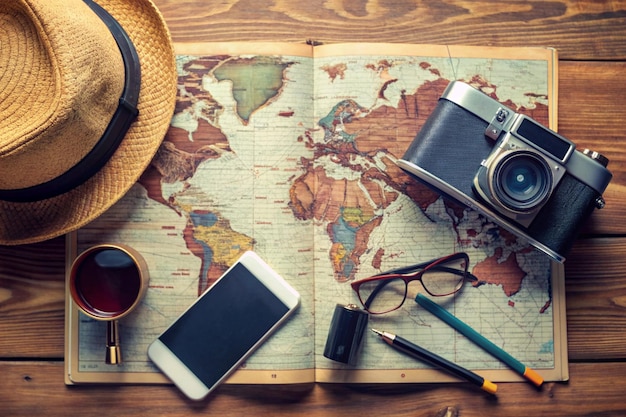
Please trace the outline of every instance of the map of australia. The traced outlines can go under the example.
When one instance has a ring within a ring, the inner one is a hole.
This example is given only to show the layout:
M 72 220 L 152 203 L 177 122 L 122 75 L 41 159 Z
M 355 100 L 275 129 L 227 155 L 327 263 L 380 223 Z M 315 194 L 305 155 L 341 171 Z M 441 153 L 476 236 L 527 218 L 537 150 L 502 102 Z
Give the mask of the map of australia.
M 232 54 L 178 55 L 178 98 L 169 133 L 151 164 L 129 195 L 90 229 L 102 231 L 112 221 L 156 226 L 168 239 L 153 256 L 159 259 L 147 301 L 165 323 L 187 303 L 181 299 L 202 294 L 244 251 L 255 250 L 304 296 L 299 314 L 287 324 L 284 337 L 271 338 L 251 360 L 247 367 L 309 367 L 319 363 L 332 367 L 321 355 L 332 312 L 336 303 L 358 303 L 348 283 L 383 271 L 461 251 L 470 254 L 470 269 L 481 280 L 458 296 L 451 308 L 459 317 L 502 342 L 531 337 L 532 341 L 509 352 L 534 366 L 552 361 L 550 262 L 529 245 L 470 210 L 444 199 L 395 165 L 427 119 L 450 80 L 464 80 L 504 104 L 548 125 L 549 101 L 545 62 L 440 56 L 332 56 L 316 58 L 292 55 Z M 472 369 L 502 366 L 485 356 L 464 357 L 450 330 L 425 321 L 411 304 L 397 324 L 398 333 L 430 340 L 455 361 Z M 363 366 L 369 368 L 398 368 L 416 365 L 384 356 L 385 351 L 365 356 Z M 122 232 L 147 241 L 143 229 L 126 226 Z M 81 232 L 86 242 L 95 239 L 87 228 Z M 164 324 L 150 323 L 155 329 Z

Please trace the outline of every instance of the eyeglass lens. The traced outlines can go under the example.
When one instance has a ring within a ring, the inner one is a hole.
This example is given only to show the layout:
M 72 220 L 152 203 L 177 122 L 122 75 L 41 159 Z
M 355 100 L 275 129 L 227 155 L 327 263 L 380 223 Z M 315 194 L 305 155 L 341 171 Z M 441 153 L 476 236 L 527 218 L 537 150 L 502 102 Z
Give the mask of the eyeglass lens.
M 372 313 L 382 313 L 394 310 L 401 306 L 407 297 L 414 298 L 419 290 L 419 286 L 406 284 L 412 279 L 421 279 L 423 288 L 432 296 L 444 296 L 456 293 L 463 286 L 467 263 L 464 256 L 443 261 L 413 274 L 402 277 L 395 275 L 388 278 L 381 277 L 381 279 L 364 282 L 358 287 L 359 297 L 368 311 Z
M 441 296 L 450 295 L 458 291 L 463 286 L 465 274 L 467 270 L 467 264 L 466 259 L 460 257 L 455 259 L 451 259 L 429 268 L 422 274 L 421 278 L 422 284 L 425 290 L 434 296 Z

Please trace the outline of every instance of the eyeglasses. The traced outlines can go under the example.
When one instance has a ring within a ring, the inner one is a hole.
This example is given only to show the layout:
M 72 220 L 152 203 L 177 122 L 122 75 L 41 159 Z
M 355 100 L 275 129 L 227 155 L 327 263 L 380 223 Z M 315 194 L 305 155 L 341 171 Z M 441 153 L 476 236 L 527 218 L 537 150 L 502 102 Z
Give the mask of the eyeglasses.
M 362 304 L 370 314 L 381 314 L 393 311 L 401 307 L 406 299 L 409 289 L 409 282 L 419 280 L 426 292 L 432 296 L 447 296 L 457 293 L 466 281 L 478 282 L 478 278 L 468 272 L 469 256 L 461 252 L 419 264 L 387 271 L 383 273 L 351 283 L 351 287 L 357 294 Z

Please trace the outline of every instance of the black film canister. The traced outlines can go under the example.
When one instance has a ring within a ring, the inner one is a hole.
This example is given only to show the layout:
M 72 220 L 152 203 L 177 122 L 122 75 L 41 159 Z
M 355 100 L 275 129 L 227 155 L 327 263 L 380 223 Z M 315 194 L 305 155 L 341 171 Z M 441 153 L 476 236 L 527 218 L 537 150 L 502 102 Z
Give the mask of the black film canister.
M 357 356 L 361 341 L 368 322 L 368 314 L 353 304 L 345 305 L 337 304 L 335 308 L 330 326 L 324 351 L 324 356 L 330 359 L 340 362 L 355 365 L 357 360 Z

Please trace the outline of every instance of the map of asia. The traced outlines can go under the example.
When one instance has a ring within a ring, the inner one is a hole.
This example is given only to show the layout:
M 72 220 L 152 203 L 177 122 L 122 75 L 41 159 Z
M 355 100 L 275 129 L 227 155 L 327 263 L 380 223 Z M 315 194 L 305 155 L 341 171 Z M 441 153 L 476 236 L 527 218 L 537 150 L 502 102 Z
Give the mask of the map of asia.
M 300 370 L 353 368 L 325 358 L 322 354 L 335 304 L 360 304 L 349 283 L 378 273 L 460 251 L 470 254 L 470 271 L 481 280 L 455 296 L 450 311 L 529 366 L 538 369 L 555 367 L 551 261 L 527 244 L 468 209 L 443 199 L 396 166 L 450 80 L 463 80 L 510 107 L 548 125 L 551 104 L 548 61 L 532 58 L 453 56 L 449 52 L 415 48 L 406 53 L 378 48 L 356 53 L 348 49 L 330 52 L 304 45 L 290 50 L 217 51 L 207 44 L 200 52 L 180 49 L 177 58 L 179 76 L 177 106 L 167 135 L 153 162 L 132 190 L 108 212 L 76 234 L 78 252 L 98 242 L 123 242 L 137 248 L 147 260 L 151 277 L 149 290 L 140 308 L 120 323 L 125 355 L 125 364 L 115 368 L 102 364 L 103 323 L 80 317 L 79 368 L 99 372 L 157 372 L 146 356 L 147 346 L 245 251 L 254 250 L 302 294 L 302 304 L 295 316 L 246 361 L 244 369 Z M 372 327 L 388 329 L 470 369 L 506 369 L 504 365 L 411 301 L 407 300 L 397 312 L 368 318 Z M 372 334 L 366 334 L 357 368 L 395 372 L 402 381 L 401 370 L 429 367 L 388 348 Z M 464 161 L 449 161 L 451 169 Z

